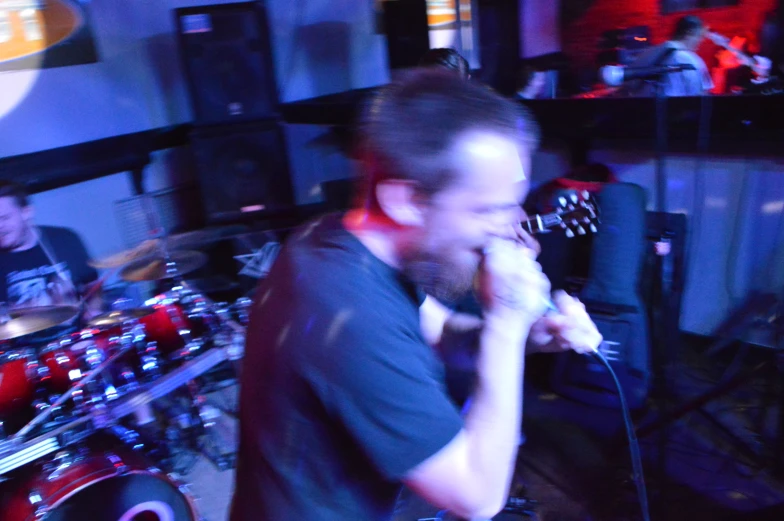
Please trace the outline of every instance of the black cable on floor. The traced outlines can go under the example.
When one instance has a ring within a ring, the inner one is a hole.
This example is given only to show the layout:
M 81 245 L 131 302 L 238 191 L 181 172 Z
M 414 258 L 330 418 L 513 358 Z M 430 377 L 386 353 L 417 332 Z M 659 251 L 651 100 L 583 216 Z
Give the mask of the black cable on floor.
M 611 366 L 611 365 L 601 352 L 596 351 L 592 353 L 606 368 L 613 379 L 617 388 L 624 421 L 627 433 L 633 473 L 633 478 L 637 491 L 643 521 L 650 521 L 650 517 L 647 494 L 644 478 L 639 446 L 634 426 L 631 419 L 631 413 L 625 398 L 621 384 Z

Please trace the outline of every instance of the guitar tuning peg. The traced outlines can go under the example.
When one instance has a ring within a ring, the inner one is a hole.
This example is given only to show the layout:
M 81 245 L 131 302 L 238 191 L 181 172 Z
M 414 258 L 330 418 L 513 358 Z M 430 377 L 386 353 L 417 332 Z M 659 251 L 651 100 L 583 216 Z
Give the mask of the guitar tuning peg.
M 597 226 L 596 228 L 595 224 L 591 223 L 590 225 L 590 229 L 592 233 L 597 233 Z
M 573 238 L 575 235 L 573 231 L 569 228 L 568 227 L 565 231 L 565 233 L 566 237 L 571 238 Z
M 577 194 L 572 194 L 570 198 L 573 203 L 577 203 L 579 200 Z
M 567 203 L 567 201 L 565 197 L 562 196 L 558 198 L 558 202 L 562 207 L 566 207 Z
M 578 226 L 577 229 L 578 234 L 581 235 L 586 235 L 586 231 L 580 226 Z
M 583 190 L 581 194 L 583 199 L 586 200 L 588 200 L 590 197 L 590 195 L 588 191 L 587 190 Z

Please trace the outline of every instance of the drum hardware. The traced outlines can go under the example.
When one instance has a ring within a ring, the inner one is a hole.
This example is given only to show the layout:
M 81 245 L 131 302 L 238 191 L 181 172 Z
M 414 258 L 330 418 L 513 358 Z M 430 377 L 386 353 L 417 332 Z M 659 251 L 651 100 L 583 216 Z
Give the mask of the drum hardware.
M 94 434 L 98 429 L 115 425 L 121 419 L 133 414 L 140 408 L 170 393 L 228 359 L 225 348 L 219 347 L 207 351 L 195 359 L 159 378 L 142 386 L 138 391 L 108 403 L 95 404 L 81 416 L 75 418 L 51 431 L 25 442 L 24 437 L 36 426 L 44 422 L 37 417 L 25 427 L 25 432 L 21 431 L 9 439 L 0 441 L 0 476 L 26 465 L 57 451 L 64 447 L 80 442 Z M 78 384 L 84 385 L 83 379 Z M 115 356 L 123 356 L 118 352 Z M 94 372 L 87 376 L 94 376 Z M 60 400 L 65 401 L 61 396 Z
M 199 415 L 205 431 L 200 448 L 203 455 L 213 462 L 219 470 L 227 470 L 235 467 L 236 457 L 236 442 L 231 434 L 234 430 L 225 424 L 225 419 L 221 410 L 216 407 L 205 403 L 199 407 Z
M 113 435 L 121 442 L 133 450 L 140 450 L 144 448 L 145 444 L 140 435 L 140 434 L 133 430 L 118 424 L 109 426 L 108 431 Z
M 75 392 L 79 391 L 86 386 L 102 373 L 102 371 L 111 365 L 133 347 L 133 343 L 129 343 L 117 349 L 119 350 L 97 366 L 60 396 L 54 403 L 26 425 L 18 432 L 9 439 L 12 441 L 21 440 L 37 426 L 44 422 L 52 413 L 55 409 L 67 401 Z

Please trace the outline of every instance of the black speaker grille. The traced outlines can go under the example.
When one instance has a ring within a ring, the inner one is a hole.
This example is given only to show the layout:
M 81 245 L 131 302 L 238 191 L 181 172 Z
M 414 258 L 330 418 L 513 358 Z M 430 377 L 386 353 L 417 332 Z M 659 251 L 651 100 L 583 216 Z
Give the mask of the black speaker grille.
M 274 122 L 234 126 L 227 128 L 195 131 L 192 137 L 203 201 L 209 220 L 214 221 L 234 220 L 248 213 L 271 213 L 289 208 L 293 205 L 293 200 L 285 142 L 281 129 Z
M 264 9 L 257 2 L 175 9 L 179 33 L 181 54 L 187 79 L 195 122 L 204 124 L 219 123 L 274 117 L 278 100 L 269 36 L 269 30 Z

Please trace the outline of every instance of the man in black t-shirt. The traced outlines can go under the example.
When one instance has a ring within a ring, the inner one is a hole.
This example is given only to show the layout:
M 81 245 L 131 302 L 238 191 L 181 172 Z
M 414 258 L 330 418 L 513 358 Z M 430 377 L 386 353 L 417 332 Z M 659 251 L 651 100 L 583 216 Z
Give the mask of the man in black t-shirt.
M 446 71 L 423 69 L 383 89 L 363 114 L 360 127 L 360 181 L 356 206 L 343 215 L 326 216 L 307 224 L 289 238 L 257 293 L 249 324 L 240 392 L 240 444 L 231 521 L 389 520 L 402 483 L 437 507 L 467 518 L 493 517 L 506 503 L 519 437 L 525 348 L 593 350 L 602 339 L 580 303 L 563 294 L 554 299 L 560 311 L 544 317 L 550 288 L 530 250 L 520 242 L 521 203 L 527 191 L 530 155 L 536 144 L 534 123 L 515 103 Z M 477 386 L 464 419 L 446 394 L 442 365 L 432 347 L 446 327 L 478 329 Z M 440 305 L 468 292 L 474 284 L 482 307 L 482 318 L 463 321 Z
M 23 188 L 12 182 L 0 181 L 0 300 L 10 309 L 70 305 L 78 306 L 83 296 L 90 291 L 90 285 L 97 280 L 97 272 L 87 264 L 88 255 L 84 245 L 76 233 L 66 228 L 43 226 L 35 226 L 33 221 L 34 211 Z M 100 312 L 100 297 L 93 291 L 94 296 L 88 300 L 82 308 L 83 318 L 89 318 Z M 71 327 L 66 323 L 62 328 L 54 328 L 29 337 L 37 342 L 43 342 L 53 339 Z

